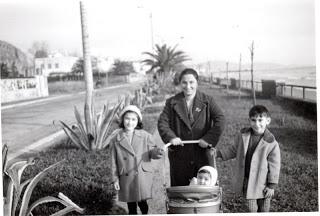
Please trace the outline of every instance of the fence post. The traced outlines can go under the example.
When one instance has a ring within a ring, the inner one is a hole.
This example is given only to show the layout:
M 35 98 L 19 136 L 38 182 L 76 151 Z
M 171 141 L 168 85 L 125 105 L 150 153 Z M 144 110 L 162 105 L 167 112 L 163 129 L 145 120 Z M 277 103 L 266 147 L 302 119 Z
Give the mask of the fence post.
M 303 99 L 305 99 L 305 87 L 303 87 Z
M 293 86 L 291 84 L 291 97 L 293 97 Z

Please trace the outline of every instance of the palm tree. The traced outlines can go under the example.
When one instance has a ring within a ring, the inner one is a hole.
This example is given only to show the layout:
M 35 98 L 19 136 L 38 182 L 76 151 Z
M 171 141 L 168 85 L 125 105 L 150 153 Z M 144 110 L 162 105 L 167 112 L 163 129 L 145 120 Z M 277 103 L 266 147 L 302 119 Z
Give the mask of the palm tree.
M 153 71 L 156 73 L 157 77 L 160 82 L 160 86 L 164 83 L 166 78 L 172 78 L 175 72 L 176 67 L 180 64 L 185 61 L 190 60 L 184 51 L 178 50 L 176 50 L 176 46 L 172 48 L 168 46 L 165 44 L 161 46 L 160 47 L 157 43 L 155 46 L 155 51 L 153 52 L 145 52 L 142 54 L 147 54 L 150 58 L 145 59 L 141 62 L 152 67 L 150 69 L 149 71 Z

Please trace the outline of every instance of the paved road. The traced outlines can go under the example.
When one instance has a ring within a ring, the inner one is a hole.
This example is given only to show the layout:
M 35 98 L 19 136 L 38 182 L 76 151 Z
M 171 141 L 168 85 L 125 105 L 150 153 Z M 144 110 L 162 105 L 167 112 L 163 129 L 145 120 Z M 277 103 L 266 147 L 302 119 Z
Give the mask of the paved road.
M 74 106 L 76 106 L 81 114 L 83 114 L 83 109 L 85 97 L 85 93 L 80 93 L 78 94 L 68 95 L 64 97 L 60 97 L 49 100 L 41 100 L 35 103 L 15 107 L 1 110 L 2 136 L 2 143 L 6 143 L 9 148 L 9 155 L 14 153 L 40 140 L 45 138 L 54 133 L 61 130 L 60 124 L 53 124 L 53 120 L 57 122 L 60 120 L 70 124 L 75 122 L 74 111 Z M 115 103 L 118 99 L 118 95 L 124 95 L 128 93 L 132 93 L 135 88 L 140 84 L 136 83 L 134 84 L 127 84 L 99 90 L 94 92 L 94 102 L 96 111 L 100 111 L 103 105 L 107 103 Z

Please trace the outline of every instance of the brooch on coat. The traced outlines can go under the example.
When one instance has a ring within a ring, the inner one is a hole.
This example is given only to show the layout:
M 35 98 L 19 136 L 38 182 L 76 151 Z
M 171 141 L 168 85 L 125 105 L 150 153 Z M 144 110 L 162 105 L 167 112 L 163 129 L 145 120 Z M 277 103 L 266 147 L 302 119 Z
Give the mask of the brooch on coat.
M 201 110 L 200 108 L 196 107 L 195 111 L 198 112 L 202 111 Z

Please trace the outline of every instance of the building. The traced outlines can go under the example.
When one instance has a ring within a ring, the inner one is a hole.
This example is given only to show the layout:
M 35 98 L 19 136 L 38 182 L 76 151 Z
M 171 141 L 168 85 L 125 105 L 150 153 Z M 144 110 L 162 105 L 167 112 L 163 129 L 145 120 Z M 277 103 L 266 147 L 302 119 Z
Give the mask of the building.
M 59 53 L 54 53 L 56 54 L 51 54 L 46 58 L 35 58 L 35 75 L 43 75 L 48 76 L 52 73 L 70 73 L 72 70 L 73 65 L 74 65 L 79 58 L 78 57 L 68 56 L 63 56 L 63 55 Z

